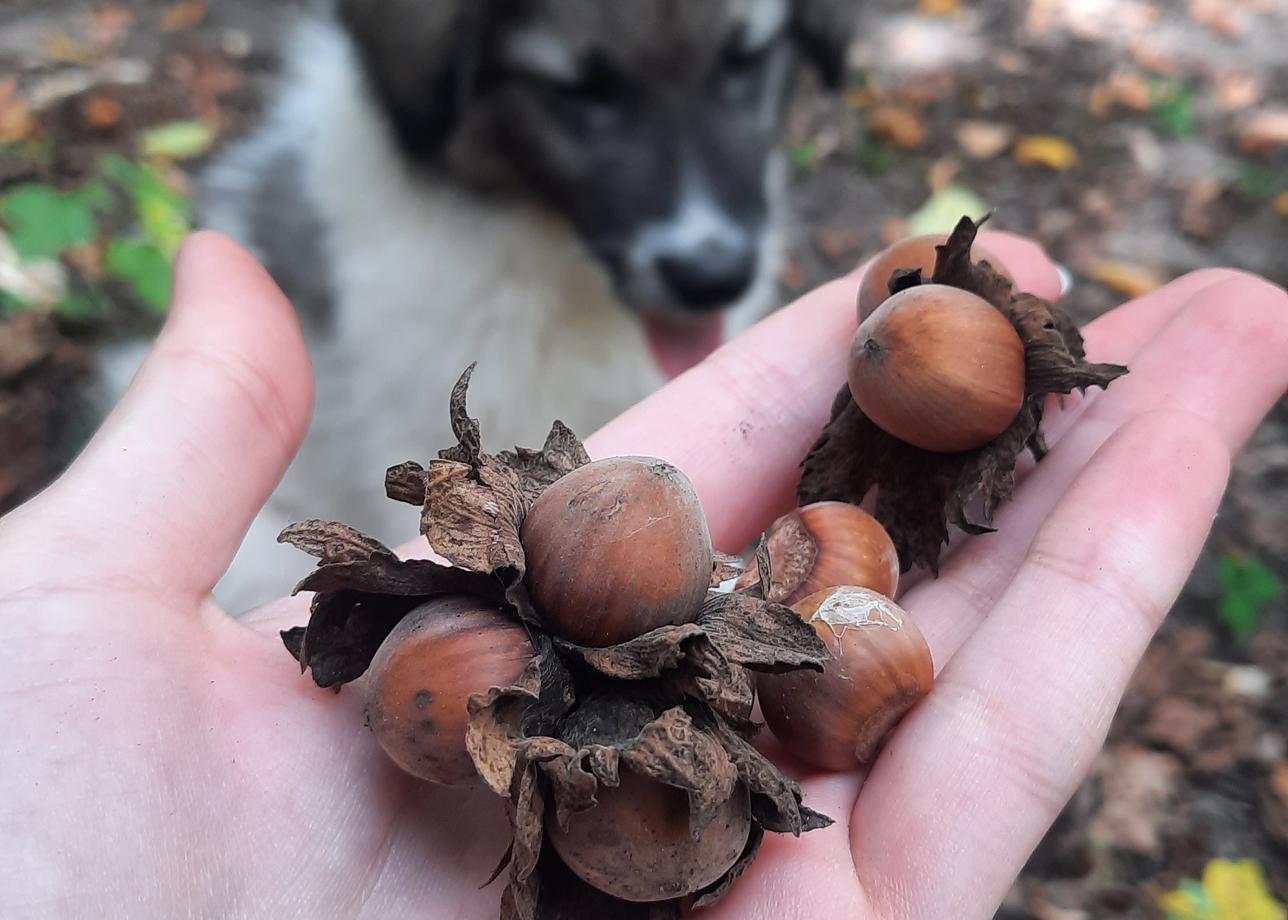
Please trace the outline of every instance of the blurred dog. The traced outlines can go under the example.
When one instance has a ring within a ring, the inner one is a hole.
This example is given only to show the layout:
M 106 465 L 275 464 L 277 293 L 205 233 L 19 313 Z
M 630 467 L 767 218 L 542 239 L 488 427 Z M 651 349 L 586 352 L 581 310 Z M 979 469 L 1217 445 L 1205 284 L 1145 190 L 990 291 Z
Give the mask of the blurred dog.
M 539 444 L 556 416 L 583 436 L 699 359 L 773 306 L 785 169 L 776 145 L 796 72 L 808 61 L 833 85 L 843 74 L 854 0 L 339 0 L 334 8 L 303 19 L 293 33 L 287 77 L 263 128 L 228 151 L 206 176 L 203 206 L 206 225 L 229 233 L 255 252 L 301 312 L 317 377 L 317 410 L 308 439 L 217 593 L 234 610 L 279 594 L 305 569 L 305 559 L 272 543 L 286 521 L 319 516 L 344 520 L 386 540 L 406 539 L 414 517 L 382 496 L 382 470 L 407 458 L 423 460 L 452 441 L 445 411 L 450 386 L 468 362 L 480 362 L 469 403 L 491 447 Z

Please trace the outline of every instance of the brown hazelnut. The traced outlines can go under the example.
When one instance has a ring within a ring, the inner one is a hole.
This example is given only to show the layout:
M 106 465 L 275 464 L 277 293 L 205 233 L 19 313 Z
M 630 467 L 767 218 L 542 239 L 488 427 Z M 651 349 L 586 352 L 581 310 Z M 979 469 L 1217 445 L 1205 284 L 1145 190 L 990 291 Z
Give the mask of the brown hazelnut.
M 367 721 L 381 747 L 405 772 L 432 782 L 451 785 L 466 785 L 476 778 L 475 768 L 466 748 L 467 700 L 474 694 L 514 684 L 534 652 L 523 625 L 473 596 L 446 596 L 431 600 L 409 612 L 382 643 L 369 668 L 366 687 Z
M 792 609 L 810 623 L 827 645 L 833 658 L 825 663 L 823 673 L 804 671 L 756 676 L 762 714 L 773 733 L 788 750 L 811 764 L 831 770 L 848 770 L 873 759 L 884 737 L 913 705 L 931 690 L 934 672 L 929 648 L 909 615 L 890 599 L 866 588 L 843 586 L 823 590 L 797 603 Z
M 855 585 L 869 588 L 892 598 L 898 585 L 900 566 L 893 542 L 881 524 L 861 508 L 844 502 L 822 501 L 795 509 L 776 520 L 765 533 L 772 570 L 772 581 L 765 598 L 776 603 L 790 605 L 822 589 L 840 585 Z M 735 588 L 744 588 L 760 580 L 758 569 L 754 560 L 735 584 Z
M 595 888 L 627 901 L 646 902 L 678 898 L 713 884 L 735 863 L 744 850 L 750 831 L 749 791 L 740 783 L 706 828 L 695 838 L 690 834 L 688 797 L 684 791 L 639 775 L 623 765 L 618 788 L 599 787 L 597 806 L 573 815 L 565 832 L 552 817 L 547 823 L 547 836 L 555 851 L 575 874 Z
M 852 344 L 848 368 L 849 387 L 857 406 L 872 422 L 895 437 L 928 451 L 951 453 L 980 447 L 1007 429 L 1022 407 L 1025 393 L 1025 350 L 1018 334 L 1005 315 L 975 294 L 950 286 L 929 284 L 909 288 L 889 298 L 859 326 Z
M 698 616 L 712 573 L 712 545 L 700 503 L 690 482 L 676 467 L 655 458 L 620 457 L 597 461 L 574 470 L 553 483 L 535 501 L 522 524 L 520 538 L 525 552 L 528 587 L 533 603 L 548 630 L 584 646 L 601 647 L 624 642 L 662 626 L 690 622 Z
M 923 281 L 930 282 L 937 255 L 935 247 L 946 243 L 948 236 L 940 233 L 910 237 L 894 243 L 878 254 L 866 272 L 861 283 L 857 300 L 857 316 L 860 324 L 889 297 L 889 281 L 896 270 L 921 269 Z M 984 248 L 976 246 L 973 253 L 976 260 L 987 260 L 994 269 L 1008 279 L 1012 279 L 997 257 Z

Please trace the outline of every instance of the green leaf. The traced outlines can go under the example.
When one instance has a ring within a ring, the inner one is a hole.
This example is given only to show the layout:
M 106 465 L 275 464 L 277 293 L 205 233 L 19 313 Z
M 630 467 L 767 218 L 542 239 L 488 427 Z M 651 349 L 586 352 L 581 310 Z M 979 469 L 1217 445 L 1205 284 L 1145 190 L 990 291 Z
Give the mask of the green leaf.
M 26 312 L 31 309 L 30 305 L 9 292 L 0 290 L 0 318 L 5 318 Z
M 139 136 L 139 148 L 141 155 L 147 158 L 163 158 L 171 160 L 183 160 L 200 156 L 209 151 L 216 137 L 216 130 L 210 123 L 193 120 L 185 120 L 170 123 L 148 130 Z
M 1156 122 L 1160 128 L 1175 137 L 1184 138 L 1192 136 L 1196 131 L 1195 104 L 1195 93 L 1192 87 L 1183 82 L 1167 81 L 1155 81 L 1151 87 L 1151 108 Z
M 1281 180 L 1275 171 L 1258 164 L 1248 163 L 1242 163 L 1237 184 L 1238 191 L 1247 197 L 1255 199 L 1272 199 L 1280 190 Z
M 1262 607 L 1284 594 L 1284 584 L 1274 572 L 1253 557 L 1241 559 L 1227 553 L 1217 560 L 1217 576 L 1220 592 L 1218 618 L 1236 641 L 1242 641 L 1256 631 Z
M 191 229 L 191 204 L 188 198 L 171 188 L 160 173 L 150 165 L 133 163 L 117 155 L 104 157 L 100 164 L 100 171 L 108 179 L 123 189 L 130 198 L 139 231 L 144 240 L 168 258 L 172 258 Z
M 795 170 L 799 173 L 806 174 L 812 172 L 816 165 L 816 152 L 812 143 L 803 143 L 792 148 L 790 152 L 790 159 Z
M 956 184 L 948 184 L 938 190 L 909 218 L 908 235 L 918 235 L 940 233 L 947 234 L 955 227 L 963 214 L 982 215 L 989 210 L 988 205 L 970 189 Z
M 85 190 L 62 192 L 50 186 L 35 183 L 17 186 L 0 200 L 0 215 L 9 227 L 12 244 L 20 259 L 24 261 L 56 257 L 66 249 L 90 243 L 96 238 L 98 229 L 95 211 L 102 205 L 96 195 Z
M 170 301 L 172 284 L 172 269 L 170 259 L 154 245 L 146 242 L 127 240 L 114 240 L 109 246 L 104 258 L 104 269 L 107 275 L 126 284 L 143 303 L 159 313 L 167 309 Z
M 53 315 L 61 319 L 76 322 L 86 322 L 101 319 L 106 315 L 106 306 L 99 298 L 88 292 L 72 292 L 54 307 Z
M 875 135 L 864 133 L 860 142 L 857 158 L 857 165 L 860 172 L 866 176 L 879 177 L 889 173 L 896 163 L 896 155 L 886 146 Z

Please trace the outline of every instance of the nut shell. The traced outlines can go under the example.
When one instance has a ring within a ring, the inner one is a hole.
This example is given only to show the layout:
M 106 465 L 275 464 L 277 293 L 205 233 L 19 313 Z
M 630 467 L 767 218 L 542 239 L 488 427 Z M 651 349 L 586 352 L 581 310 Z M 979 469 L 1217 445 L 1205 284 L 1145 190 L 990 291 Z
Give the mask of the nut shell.
M 599 787 L 597 806 L 572 816 L 566 831 L 552 817 L 547 823 L 548 840 L 567 866 L 580 878 L 596 888 L 625 901 L 648 902 L 677 898 L 703 889 L 718 880 L 741 856 L 750 832 L 749 793 L 742 783 L 696 839 L 690 834 L 687 793 L 639 775 L 623 765 L 618 788 Z
M 688 479 L 674 466 L 653 458 L 623 457 L 602 460 L 580 467 L 557 480 L 539 496 L 523 521 L 520 538 L 525 552 L 528 590 L 546 627 L 566 639 L 585 646 L 600 647 L 622 643 L 661 626 L 691 622 L 697 617 L 709 586 L 712 569 L 712 549 L 708 529 L 697 495 Z
M 931 690 L 934 672 L 930 651 L 912 619 L 894 601 L 866 588 L 845 586 L 821 590 L 791 608 L 813 625 L 833 656 L 822 673 L 799 671 L 776 675 L 763 674 L 756 676 L 762 715 L 776 737 L 793 754 L 814 765 L 833 770 L 850 770 L 873 759 L 886 735 L 918 700 Z
M 1025 351 L 1018 334 L 1005 315 L 977 295 L 957 288 L 934 284 L 913 287 L 893 296 L 860 325 L 853 340 L 848 369 L 850 391 L 861 412 L 892 436 L 926 450 L 949 453 L 978 448 L 1006 430 L 1022 408 L 1025 391 Z
M 765 534 L 772 568 L 772 583 L 766 593 L 767 600 L 788 606 L 823 589 L 841 585 L 855 585 L 869 588 L 889 597 L 894 596 L 898 583 L 900 564 L 894 544 L 882 525 L 861 508 L 844 502 L 824 501 L 810 504 L 787 513 L 773 523 Z M 735 588 L 744 588 L 760 579 L 754 559 L 735 584 Z
M 447 596 L 429 601 L 408 613 L 381 644 L 367 674 L 367 721 L 376 738 L 389 757 L 405 771 L 424 780 L 447 785 L 468 785 L 478 778 L 466 748 L 467 704 L 470 695 L 513 685 L 534 653 L 523 626 L 478 598 L 464 596 Z
M 921 269 L 923 281 L 930 281 L 934 268 L 937 254 L 935 247 L 946 243 L 947 235 L 931 234 L 911 237 L 895 242 L 878 254 L 864 275 L 857 298 L 857 316 L 860 323 L 875 311 L 890 296 L 888 284 L 895 270 Z M 993 269 L 1008 279 L 1012 278 L 996 256 L 984 248 L 976 246 L 973 251 L 976 260 L 987 260 Z

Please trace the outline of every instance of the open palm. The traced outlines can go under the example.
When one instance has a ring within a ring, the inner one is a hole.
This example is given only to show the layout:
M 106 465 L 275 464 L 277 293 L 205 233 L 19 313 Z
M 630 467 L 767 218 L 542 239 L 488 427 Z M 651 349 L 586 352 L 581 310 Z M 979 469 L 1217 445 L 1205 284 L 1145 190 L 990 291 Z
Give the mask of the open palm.
M 261 270 L 227 239 L 201 234 L 182 253 L 174 311 L 154 353 L 117 411 L 74 467 L 47 492 L 0 521 L 0 841 L 0 917 L 354 917 L 483 918 L 495 915 L 499 888 L 477 889 L 507 844 L 501 801 L 487 791 L 439 790 L 407 779 L 387 762 L 362 724 L 360 693 L 319 691 L 293 667 L 275 632 L 307 616 L 298 598 L 231 620 L 208 595 L 303 434 L 311 400 L 308 366 L 292 312 Z M 1206 535 L 1225 483 L 1230 457 L 1288 385 L 1288 296 L 1262 280 L 1218 270 L 1188 276 L 1099 320 L 1086 330 L 1090 358 L 1131 364 L 1131 376 L 1047 415 L 1051 455 L 1025 476 L 995 535 L 956 541 L 939 579 L 912 584 L 900 597 L 928 638 L 940 676 L 933 694 L 899 727 L 868 774 L 812 775 L 783 755 L 781 762 L 803 780 L 807 804 L 838 819 L 833 827 L 798 839 L 775 837 L 712 918 L 987 918 L 1092 761 L 1134 664 L 1180 588 Z M 853 277 L 820 289 L 765 322 L 588 440 L 592 456 L 645 452 L 676 462 L 695 482 L 720 548 L 739 548 L 789 504 L 798 461 L 825 420 L 853 325 Z M 1053 297 L 1056 276 L 1032 244 L 993 233 L 985 241 L 1026 289 Z

